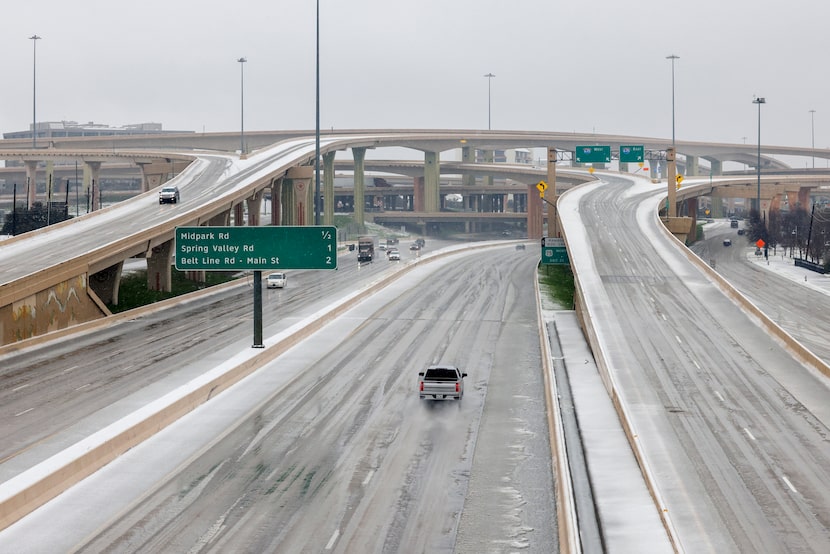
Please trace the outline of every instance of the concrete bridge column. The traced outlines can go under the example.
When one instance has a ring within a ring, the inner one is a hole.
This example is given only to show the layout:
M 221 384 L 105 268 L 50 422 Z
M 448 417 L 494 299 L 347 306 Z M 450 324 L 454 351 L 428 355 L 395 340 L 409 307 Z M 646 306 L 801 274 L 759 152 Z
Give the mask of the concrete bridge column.
M 417 212 L 425 212 L 425 179 L 422 175 L 414 178 L 413 186 L 412 211 Z
M 281 225 L 282 205 L 281 197 L 282 191 L 282 177 L 271 180 L 271 197 L 272 201 L 271 222 L 272 225 Z
M 723 218 L 725 214 L 724 215 L 723 199 L 719 197 L 713 196 L 710 198 L 711 202 L 710 217 L 715 218 Z
M 649 167 L 649 175 L 651 179 L 657 179 L 660 174 L 659 167 L 660 169 L 660 160 L 651 160 Z
M 149 162 L 143 162 L 139 161 L 135 163 L 140 169 L 142 177 L 141 188 L 141 192 L 146 192 L 161 185 L 164 181 L 163 176 L 157 169 L 156 164 Z
M 797 196 L 797 200 L 802 208 L 806 210 L 810 207 L 810 197 L 811 189 L 807 187 L 801 187 L 798 191 Z
M 354 193 L 354 220 L 362 231 L 365 225 L 365 156 L 366 148 L 362 147 L 360 148 L 352 148 L 352 152 L 354 161 L 354 183 L 353 187 Z
M 36 182 L 38 161 L 25 161 L 26 171 L 26 179 L 27 209 L 31 209 L 32 206 L 37 199 L 36 188 Z
M 85 162 L 85 166 L 89 168 L 89 172 L 91 180 L 91 211 L 98 211 L 101 207 L 100 196 L 99 173 L 100 175 L 101 162 L 90 162 Z
M 723 162 L 719 160 L 710 160 L 710 174 L 713 176 L 723 176 Z
M 475 163 L 475 153 L 474 149 L 468 146 L 464 146 L 461 150 L 461 161 L 464 163 Z M 465 174 L 462 178 L 462 185 L 467 186 L 475 186 L 475 174 Z
M 245 223 L 244 206 L 242 203 L 234 204 L 233 211 L 233 226 L 244 226 Z
M 439 189 L 440 169 L 439 152 L 425 152 L 424 175 L 424 207 L 426 212 L 435 212 L 439 211 Z
M 323 211 L 323 216 L 322 225 L 334 225 L 335 198 L 334 179 L 335 174 L 334 167 L 335 156 L 336 152 L 330 152 L 323 155 L 323 165 L 324 169 L 323 178 L 323 194 L 324 198 Z
M 89 287 L 98 297 L 104 304 L 118 305 L 118 296 L 123 266 L 123 261 L 122 261 L 89 276 Z
M 229 226 L 230 220 L 230 211 L 224 211 L 211 218 L 207 223 L 207 226 L 215 227 L 220 226 Z
M 147 284 L 148 290 L 170 292 L 172 289 L 172 273 L 171 268 L 172 262 L 173 240 L 169 240 L 151 249 L 151 254 L 147 259 Z
M 492 164 L 495 160 L 495 150 L 484 150 L 484 162 Z M 483 184 L 486 186 L 493 186 L 494 182 L 494 179 L 492 175 L 485 175 L 483 178 Z
M 699 176 L 699 157 L 696 156 L 686 155 L 685 162 L 686 160 L 686 176 Z
M 538 191 L 535 184 L 528 184 L 528 200 L 527 223 L 527 235 L 529 239 L 540 239 L 543 235 L 543 203 Z
M 784 196 L 780 193 L 774 196 L 771 201 L 770 206 L 770 210 L 780 210 L 781 208 L 781 202 L 783 197 Z
M 619 162 L 619 171 L 624 173 L 628 173 L 629 171 L 629 162 Z
M 291 221 L 283 224 L 303 226 L 313 224 L 313 193 L 311 182 L 314 175 L 314 167 L 310 166 L 300 166 L 290 168 L 286 175 L 287 192 L 290 197 L 290 203 L 288 201 L 286 213 Z
M 247 213 L 248 216 L 247 221 L 247 226 L 258 226 L 260 225 L 262 201 L 264 194 L 264 190 L 260 190 L 251 197 L 246 199 Z

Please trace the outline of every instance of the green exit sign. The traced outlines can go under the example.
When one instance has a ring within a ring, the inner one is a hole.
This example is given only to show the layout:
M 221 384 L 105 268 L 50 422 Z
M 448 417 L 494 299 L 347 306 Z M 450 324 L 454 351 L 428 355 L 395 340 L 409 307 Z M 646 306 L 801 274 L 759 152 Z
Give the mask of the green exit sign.
M 644 145 L 621 145 L 619 153 L 619 161 L 623 163 L 632 162 L 638 163 L 644 161 Z
M 541 241 L 542 250 L 541 263 L 544 265 L 569 265 L 569 260 L 565 244 L 563 238 L 547 237 L 543 237 Z
M 336 227 L 330 226 L 279 226 L 257 227 L 199 227 L 177 227 L 175 234 L 175 267 L 179 270 L 264 270 L 287 269 L 337 269 Z
M 588 145 L 590 146 L 575 146 L 574 158 L 577 163 L 611 163 L 611 151 L 610 146 Z

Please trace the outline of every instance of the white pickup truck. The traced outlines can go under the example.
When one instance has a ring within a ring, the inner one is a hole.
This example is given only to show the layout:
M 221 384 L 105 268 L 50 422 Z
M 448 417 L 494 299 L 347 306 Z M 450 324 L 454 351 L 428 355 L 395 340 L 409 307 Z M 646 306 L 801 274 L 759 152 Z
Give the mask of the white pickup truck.
M 453 398 L 461 400 L 463 396 L 464 385 L 463 378 L 467 376 L 467 373 L 463 372 L 454 366 L 442 365 L 433 365 L 428 367 L 425 371 L 419 373 L 419 393 L 420 399 L 424 399 L 428 397 L 435 399 L 440 399 Z

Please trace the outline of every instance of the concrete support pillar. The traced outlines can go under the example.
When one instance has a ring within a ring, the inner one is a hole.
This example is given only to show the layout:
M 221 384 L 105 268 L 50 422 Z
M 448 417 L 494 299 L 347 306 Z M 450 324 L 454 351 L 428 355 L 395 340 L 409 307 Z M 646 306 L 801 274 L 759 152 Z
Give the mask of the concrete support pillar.
M 89 286 L 104 304 L 113 305 L 118 305 L 118 295 L 123 265 L 123 261 L 116 264 L 89 276 Z
M 716 196 L 711 197 L 711 204 L 710 217 L 715 218 L 722 218 L 725 216 L 723 204 L 723 199 Z
M 666 216 L 668 218 L 672 218 L 676 217 L 676 193 L 677 189 L 676 182 L 676 169 L 675 152 L 673 148 L 668 148 L 666 152 L 666 159 L 668 167 L 667 176 L 667 194 L 668 198 L 666 207 L 667 211 Z
M 241 202 L 233 206 L 233 226 L 245 226 L 244 206 Z
M 475 153 L 474 149 L 468 146 L 463 146 L 461 152 L 461 161 L 464 163 L 475 163 Z M 465 174 L 462 178 L 462 185 L 467 186 L 475 186 L 475 174 Z
M 336 152 L 330 152 L 323 155 L 323 191 L 324 201 L 322 225 L 334 225 L 335 196 L 334 181 L 335 174 L 334 167 L 335 156 Z
M 254 194 L 254 196 L 246 199 L 247 215 L 247 225 L 255 227 L 260 225 L 262 202 L 264 190 L 260 190 Z
M 32 205 L 37 201 L 36 187 L 36 182 L 38 161 L 25 161 L 26 171 L 26 185 L 27 205 L 27 209 L 31 209 Z
M 658 179 L 660 174 L 659 168 L 660 166 L 660 160 L 651 160 L 649 167 L 649 177 L 652 179 Z
M 619 171 L 624 173 L 628 173 L 629 171 L 629 162 L 619 162 Z
M 770 206 L 770 210 L 780 210 L 781 208 L 781 203 L 783 196 L 782 194 L 777 194 L 772 198 Z
M 495 150 L 484 150 L 484 162 L 490 164 L 494 163 L 495 159 Z M 492 175 L 486 175 L 483 179 L 485 186 L 493 186 L 494 180 Z
M 535 184 L 528 184 L 528 201 L 527 224 L 528 239 L 540 239 L 543 235 L 543 203 Z
M 424 175 L 424 209 L 428 212 L 435 212 L 439 211 L 439 189 L 440 169 L 439 152 L 425 152 Z
M 806 187 L 801 187 L 798 191 L 797 196 L 797 200 L 802 208 L 809 211 L 811 207 L 810 204 L 810 195 L 811 189 Z
M 101 162 L 90 162 L 85 162 L 85 167 L 88 167 L 91 181 L 91 196 L 90 211 L 96 211 L 101 208 L 99 176 L 100 174 Z
M 210 219 L 207 223 L 207 226 L 215 227 L 224 226 L 230 226 L 230 211 L 223 211 Z
M 709 173 L 713 176 L 723 176 L 723 162 L 719 160 L 711 160 L 710 165 L 711 168 Z
M 686 176 L 699 176 L 699 157 L 696 156 L 686 155 Z
M 365 156 L 366 148 L 352 148 L 354 164 L 354 182 L 353 186 L 354 194 L 354 218 L 355 222 L 362 231 L 365 226 Z
M 171 268 L 172 262 L 173 240 L 169 240 L 151 249 L 150 255 L 147 259 L 147 284 L 148 290 L 170 292 L 172 289 L 172 273 Z
M 424 176 L 414 177 L 413 188 L 413 212 L 425 212 L 425 180 Z
M 693 233 L 696 233 L 697 227 L 698 199 L 699 198 L 690 198 L 685 201 L 686 212 L 686 216 L 691 218 L 692 220 L 691 228 Z M 693 236 L 690 242 L 694 242 L 697 238 Z
M 282 185 L 283 177 L 273 179 L 270 187 L 272 204 L 271 217 L 271 225 L 280 225 L 282 220 L 282 207 L 283 205 L 281 196 L 282 194 Z
M 286 174 L 287 195 L 290 199 L 286 206 L 286 213 L 289 221 L 282 223 L 289 225 L 297 225 L 301 226 L 313 224 L 313 189 L 311 182 L 314 175 L 314 167 L 310 166 L 291 167 Z
M 163 175 L 156 170 L 156 164 L 149 162 L 140 162 L 136 162 L 140 169 L 142 177 L 141 188 L 141 192 L 146 192 L 161 185 L 163 182 Z

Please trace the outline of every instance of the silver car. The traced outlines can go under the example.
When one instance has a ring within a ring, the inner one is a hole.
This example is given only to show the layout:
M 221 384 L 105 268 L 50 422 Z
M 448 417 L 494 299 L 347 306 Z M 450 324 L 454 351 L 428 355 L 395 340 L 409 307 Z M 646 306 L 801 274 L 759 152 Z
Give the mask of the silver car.
M 159 192 L 159 204 L 170 203 L 177 204 L 180 199 L 180 193 L 178 187 L 174 186 L 163 186 Z

